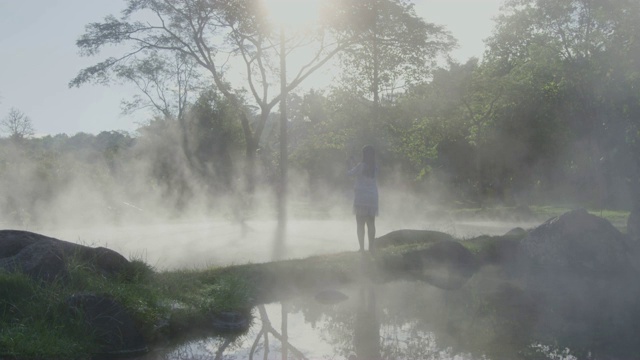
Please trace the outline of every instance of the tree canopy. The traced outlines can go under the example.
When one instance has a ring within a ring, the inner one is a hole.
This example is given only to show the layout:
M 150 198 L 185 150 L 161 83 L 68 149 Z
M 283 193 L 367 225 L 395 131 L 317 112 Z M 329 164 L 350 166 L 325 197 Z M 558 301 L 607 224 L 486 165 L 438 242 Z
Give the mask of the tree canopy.
M 489 203 L 526 204 L 537 201 L 561 201 L 603 207 L 629 207 L 640 188 L 640 4 L 634 0 L 606 1 L 580 0 L 506 0 L 482 56 L 460 63 L 446 57 L 455 42 L 446 29 L 417 17 L 409 0 L 333 0 L 322 2 L 320 21 L 311 29 L 283 32 L 287 59 L 306 54 L 307 63 L 287 70 L 286 94 L 291 90 L 286 131 L 292 139 L 286 148 L 292 161 L 293 172 L 307 174 L 309 187 L 341 189 L 349 186 L 341 178 L 345 160 L 365 144 L 374 143 L 382 167 L 380 183 L 397 181 L 420 194 L 447 194 L 441 198 L 482 205 Z M 128 51 L 85 69 L 70 83 L 74 86 L 90 82 L 129 81 L 139 85 L 141 97 L 130 106 L 155 106 L 160 116 L 143 129 L 141 137 L 160 152 L 160 137 L 170 137 L 172 146 L 180 137 L 169 136 L 169 129 L 181 132 L 183 155 L 167 154 L 167 159 L 192 161 L 190 172 L 215 165 L 236 172 L 238 147 L 226 141 L 241 134 L 246 163 L 257 161 L 264 183 L 272 184 L 275 175 L 278 126 L 272 113 L 282 97 L 279 84 L 281 27 L 275 26 L 265 14 L 264 4 L 257 0 L 217 1 L 129 0 L 120 17 L 108 16 L 103 22 L 90 24 L 77 43 L 84 55 L 93 56 L 108 45 L 127 46 Z M 299 85 L 313 72 L 334 59 L 338 60 L 342 82 L 333 88 L 303 93 Z M 158 158 L 158 174 L 183 171 Z M 234 182 L 208 173 L 214 183 Z M 436 184 L 439 191 L 420 191 Z M 169 118 L 185 120 L 173 126 Z

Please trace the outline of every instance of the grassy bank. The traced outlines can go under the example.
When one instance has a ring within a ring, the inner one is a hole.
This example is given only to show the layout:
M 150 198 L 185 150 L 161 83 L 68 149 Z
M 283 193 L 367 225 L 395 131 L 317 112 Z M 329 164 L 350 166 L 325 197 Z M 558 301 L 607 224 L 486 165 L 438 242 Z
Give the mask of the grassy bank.
M 293 295 L 299 292 L 330 284 L 343 284 L 353 281 L 358 274 L 361 255 L 354 252 L 261 264 L 249 264 L 199 270 L 187 270 L 156 272 L 141 260 L 133 260 L 134 271 L 126 276 L 108 280 L 81 264 L 70 264 L 68 278 L 51 283 L 40 283 L 22 274 L 0 272 L 0 358 L 47 359 L 89 358 L 96 348 L 96 340 L 92 334 L 88 333 L 82 320 L 77 314 L 70 312 L 66 302 L 70 296 L 80 293 L 90 293 L 108 296 L 124 306 L 132 316 L 143 335 L 150 343 L 166 341 L 183 333 L 210 327 L 212 315 L 218 312 L 233 310 L 248 313 L 254 305 Z
M 505 206 L 503 207 L 469 208 L 450 210 L 449 214 L 453 219 L 464 220 L 484 220 L 507 221 L 521 221 L 544 222 L 550 218 L 558 216 L 575 209 L 567 206 L 524 206 L 514 207 Z M 595 208 L 585 208 L 589 213 L 606 219 L 621 231 L 626 232 L 626 222 L 629 215 L 629 211 Z
M 251 298 L 249 287 L 242 279 L 232 274 L 218 276 L 204 284 L 197 272 L 180 272 L 157 273 L 141 260 L 132 260 L 134 272 L 115 279 L 108 279 L 80 264 L 70 264 L 68 277 L 51 283 L 40 283 L 22 274 L 0 272 L 0 357 L 24 359 L 66 359 L 89 358 L 96 349 L 96 339 L 87 329 L 80 315 L 71 311 L 66 302 L 72 295 L 86 293 L 106 295 L 124 306 L 133 317 L 144 337 L 152 342 L 167 336 L 172 322 L 186 321 L 190 319 L 201 319 L 213 312 L 230 309 L 248 309 Z M 176 306 L 184 311 L 175 312 Z

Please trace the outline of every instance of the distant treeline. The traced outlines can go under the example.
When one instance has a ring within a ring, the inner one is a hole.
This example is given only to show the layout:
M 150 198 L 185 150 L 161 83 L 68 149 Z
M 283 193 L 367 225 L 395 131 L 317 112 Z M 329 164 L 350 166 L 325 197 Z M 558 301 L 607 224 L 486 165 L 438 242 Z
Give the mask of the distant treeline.
M 326 195 L 344 193 L 352 186 L 345 174 L 349 156 L 359 160 L 361 146 L 371 142 L 376 148 L 380 168 L 380 187 L 409 192 L 427 201 L 437 199 L 449 205 L 480 206 L 490 204 L 521 205 L 552 203 L 568 203 L 607 208 L 629 208 L 638 179 L 637 166 L 640 159 L 636 137 L 621 137 L 618 143 L 607 139 L 611 132 L 575 133 L 564 123 L 567 115 L 542 120 L 527 110 L 518 116 L 501 110 L 479 128 L 469 126 L 462 116 L 449 118 L 444 114 L 466 111 L 454 99 L 443 97 L 436 88 L 441 78 L 463 70 L 480 71 L 474 60 L 465 66 L 440 71 L 432 83 L 419 86 L 402 96 L 384 102 L 375 115 L 371 104 L 339 90 L 326 94 L 311 92 L 300 96 L 292 95 L 290 101 L 289 150 L 291 191 L 309 201 L 331 201 Z M 108 130 L 97 135 L 83 133 L 20 139 L 0 138 L 1 205 L 4 221 L 36 223 L 43 218 L 50 220 L 52 212 L 59 212 L 56 218 L 92 209 L 84 217 L 97 220 L 106 214 L 117 220 L 125 203 L 140 208 L 162 207 L 177 215 L 195 203 L 207 210 L 229 211 L 229 200 L 246 196 L 244 140 L 234 114 L 220 111 L 225 99 L 206 93 L 188 111 L 184 128 L 175 120 L 158 117 L 139 129 L 136 134 Z M 256 177 L 257 189 L 274 190 L 278 175 L 278 121 L 276 113 L 267 123 L 268 128 L 259 147 Z M 548 126 L 537 125 L 544 120 Z

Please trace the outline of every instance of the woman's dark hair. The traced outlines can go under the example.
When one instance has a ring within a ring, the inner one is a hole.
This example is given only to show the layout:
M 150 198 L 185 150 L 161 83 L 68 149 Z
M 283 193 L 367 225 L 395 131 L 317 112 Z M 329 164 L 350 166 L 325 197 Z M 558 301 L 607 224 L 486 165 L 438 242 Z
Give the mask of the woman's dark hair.
M 363 159 L 362 161 L 364 165 L 363 174 L 369 177 L 374 177 L 375 173 L 375 153 L 374 149 L 371 145 L 367 145 L 363 147 Z

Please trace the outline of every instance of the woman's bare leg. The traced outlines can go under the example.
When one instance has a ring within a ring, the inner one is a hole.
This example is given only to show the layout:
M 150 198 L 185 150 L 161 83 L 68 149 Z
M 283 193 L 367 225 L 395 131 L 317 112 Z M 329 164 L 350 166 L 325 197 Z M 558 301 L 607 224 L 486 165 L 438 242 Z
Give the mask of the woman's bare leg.
M 370 251 L 374 251 L 374 243 L 376 231 L 375 224 L 375 217 L 373 216 L 368 216 L 366 219 L 367 231 L 369 243 L 369 249 Z
M 357 233 L 360 249 L 358 250 L 363 251 L 364 251 L 364 243 L 365 225 L 366 221 L 365 217 L 356 215 L 357 229 Z

